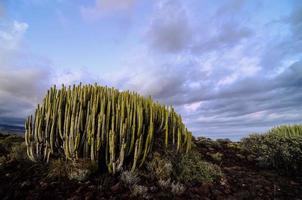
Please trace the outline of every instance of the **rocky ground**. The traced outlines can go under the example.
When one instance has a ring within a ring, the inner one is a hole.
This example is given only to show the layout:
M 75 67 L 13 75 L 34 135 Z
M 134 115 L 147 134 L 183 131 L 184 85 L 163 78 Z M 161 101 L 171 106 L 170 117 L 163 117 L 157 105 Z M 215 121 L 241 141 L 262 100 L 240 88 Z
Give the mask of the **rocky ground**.
M 16 159 L 8 160 L 2 159 L 0 167 L 0 199 L 102 199 L 199 199 L 262 199 L 287 199 L 291 200 L 298 199 L 302 199 L 302 177 L 289 177 L 280 175 L 273 170 L 264 169 L 257 166 L 254 157 L 240 150 L 238 144 L 227 140 L 214 141 L 204 138 L 200 138 L 195 140 L 196 147 L 204 157 L 204 160 L 214 163 L 220 166 L 224 175 L 220 180 L 212 183 L 203 183 L 189 187 L 180 195 L 168 193 L 159 189 L 153 181 L 144 183 L 146 189 L 145 193 L 138 197 L 133 196 L 133 191 L 131 191 L 120 182 L 118 177 L 98 174 L 91 176 L 88 180 L 82 181 L 69 180 L 64 178 L 60 179 L 51 177 L 47 174 L 45 165 L 37 164 L 24 160 Z M 1 157 L 9 152 L 1 152 Z

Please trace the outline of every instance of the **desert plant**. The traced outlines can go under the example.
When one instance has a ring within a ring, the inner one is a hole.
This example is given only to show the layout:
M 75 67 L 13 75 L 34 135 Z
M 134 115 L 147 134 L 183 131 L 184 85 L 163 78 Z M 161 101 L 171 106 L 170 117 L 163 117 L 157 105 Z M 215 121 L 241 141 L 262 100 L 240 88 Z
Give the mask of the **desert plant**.
M 136 171 L 132 172 L 133 171 L 123 171 L 121 174 L 120 179 L 125 186 L 130 187 L 136 184 L 140 181 L 140 179 Z
M 170 178 L 165 180 L 162 179 L 158 180 L 158 184 L 161 189 L 168 190 L 171 186 L 171 179 Z
M 96 164 L 95 163 L 87 162 L 88 161 L 84 159 L 80 159 L 76 161 L 69 162 L 68 168 L 67 170 L 68 178 L 72 180 L 82 181 L 86 180 L 89 176 L 95 172 L 96 172 L 97 168 Z
M 140 185 L 133 185 L 131 188 L 131 195 L 134 197 L 138 197 L 146 199 L 150 198 L 149 197 L 147 193 L 148 192 L 148 188 L 146 186 Z
M 125 163 L 132 165 L 131 169 L 134 170 L 143 164 L 146 159 L 148 154 L 152 151 L 153 144 L 158 138 L 163 137 L 166 147 L 173 146 L 178 151 L 188 151 L 191 147 L 192 134 L 185 127 L 180 116 L 175 112 L 173 108 L 160 105 L 159 103 L 153 102 L 151 98 L 144 98 L 136 93 L 127 91 L 121 92 L 113 88 L 103 87 L 96 85 L 81 85 L 66 88 L 63 84 L 61 89 L 57 90 L 55 85 L 49 90 L 41 105 L 38 105 L 34 116 L 29 116 L 25 124 L 26 131 L 25 136 L 28 157 L 34 161 L 44 161 L 48 162 L 51 156 L 66 157 L 68 160 L 89 159 L 93 162 L 106 165 L 109 173 L 115 173 L 120 170 Z
M 18 160 L 22 160 L 26 159 L 26 146 L 24 142 L 18 144 L 14 144 L 11 148 L 11 151 L 9 155 L 10 159 Z
M 302 162 L 302 125 L 294 125 L 292 126 L 282 126 L 271 129 L 267 133 L 263 134 L 253 134 L 248 137 L 241 140 L 242 149 L 251 154 L 255 157 L 258 165 L 264 167 L 269 167 L 274 168 L 280 172 L 288 174 L 301 174 Z
M 48 169 L 46 174 L 47 178 L 64 179 L 68 179 L 72 180 L 83 181 L 87 179 L 90 175 L 96 171 L 96 165 L 90 162 L 81 159 L 76 162 L 62 159 L 63 158 L 58 158 L 60 159 L 55 159 L 51 160 L 48 164 Z
M 0 155 L 5 155 L 12 151 L 12 149 L 14 146 L 18 146 L 19 145 L 23 142 L 24 142 L 24 139 L 22 137 L 15 135 L 5 135 L 0 138 Z
M 178 182 L 174 183 L 173 181 L 171 184 L 171 192 L 176 195 L 180 195 L 184 193 L 186 189 L 185 185 L 182 184 Z
M 222 161 L 223 155 L 223 154 L 219 152 L 215 152 L 217 153 L 210 154 L 210 156 L 214 161 L 219 163 L 220 162 Z
M 269 130 L 267 134 L 271 134 L 276 135 L 287 138 L 291 138 L 299 136 L 302 136 L 302 125 L 285 125 L 281 126 L 275 127 L 270 130 Z
M 197 150 L 192 150 L 189 154 L 183 155 L 178 165 L 177 166 L 177 170 L 178 174 L 177 178 L 180 182 L 188 185 L 192 185 L 197 184 L 203 182 L 212 182 L 222 177 L 223 175 L 219 166 L 210 163 L 202 160 L 202 158 L 200 154 Z
M 6 156 L 0 156 L 0 166 L 6 162 L 7 160 Z
M 54 178 L 63 179 L 68 177 L 68 162 L 66 160 L 60 159 L 55 159 L 51 161 L 50 161 L 48 166 L 47 175 L 46 173 L 47 178 Z
M 186 189 L 185 185 L 181 183 L 173 181 L 173 183 L 169 177 L 169 179 L 163 180 L 158 180 L 158 184 L 160 188 L 167 191 L 171 191 L 173 195 L 179 195 L 183 194 Z
M 171 178 L 171 177 L 173 170 L 173 166 L 172 162 L 168 159 L 164 157 L 157 152 L 155 152 L 152 158 L 152 160 L 146 164 L 146 166 L 148 170 L 157 180 L 165 180 Z

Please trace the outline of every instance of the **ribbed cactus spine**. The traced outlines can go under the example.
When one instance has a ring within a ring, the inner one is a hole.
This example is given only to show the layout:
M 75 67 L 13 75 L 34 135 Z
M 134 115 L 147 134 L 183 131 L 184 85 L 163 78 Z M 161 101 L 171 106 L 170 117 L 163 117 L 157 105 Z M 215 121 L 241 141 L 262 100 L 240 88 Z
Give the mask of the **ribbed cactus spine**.
M 133 170 L 142 165 L 151 151 L 154 143 L 160 138 L 162 138 L 166 147 L 171 146 L 179 151 L 190 151 L 192 135 L 185 127 L 179 115 L 175 113 L 172 107 L 168 108 L 157 103 L 153 102 L 151 98 L 147 99 L 133 92 L 120 92 L 116 89 L 94 85 L 80 85 L 66 88 L 63 84 L 59 90 L 54 86 L 48 92 L 41 105 L 38 105 L 34 116 L 29 116 L 25 123 L 25 140 L 27 147 L 27 153 L 29 158 L 34 161 L 43 161 L 47 162 L 53 156 L 63 156 L 70 160 L 76 160 L 82 158 L 89 159 L 93 162 L 104 162 L 107 166 L 109 173 L 117 173 L 125 165 L 129 166 L 130 161 Z

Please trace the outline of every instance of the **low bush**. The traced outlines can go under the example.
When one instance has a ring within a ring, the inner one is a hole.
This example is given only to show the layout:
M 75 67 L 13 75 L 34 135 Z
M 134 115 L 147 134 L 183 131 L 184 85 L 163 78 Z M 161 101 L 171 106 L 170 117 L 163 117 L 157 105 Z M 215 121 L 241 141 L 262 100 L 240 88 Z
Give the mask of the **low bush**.
M 69 167 L 67 171 L 69 179 L 73 180 L 82 181 L 86 180 L 90 175 L 96 172 L 98 168 L 96 164 L 92 163 L 90 160 L 84 159 L 80 159 L 76 161 L 74 161 L 69 163 Z
M 215 162 L 220 163 L 222 161 L 223 155 L 222 153 L 216 152 L 217 153 L 210 154 L 210 156 Z
M 186 155 L 182 156 L 182 157 L 178 165 L 178 170 L 177 168 L 178 174 L 177 179 L 181 182 L 185 184 L 192 185 L 197 184 L 203 182 L 212 182 L 222 177 L 223 175 L 219 166 L 203 161 L 199 152 L 195 150 L 192 150 L 191 152 Z
M 50 178 L 54 178 L 63 179 L 68 177 L 68 171 L 67 173 L 68 168 L 68 165 L 66 160 L 62 159 L 53 159 L 49 164 L 49 165 L 47 173 L 47 177 Z
M 159 180 L 158 179 L 158 184 L 160 188 L 164 190 L 168 190 L 170 188 L 171 184 L 171 179 L 161 180 L 163 179 Z
M 18 161 L 27 159 L 26 148 L 26 146 L 24 142 L 21 142 L 23 143 L 13 145 L 11 148 L 10 154 L 9 155 L 10 159 L 18 160 Z
M 146 163 L 147 170 L 148 170 L 151 178 L 157 180 L 158 184 L 161 189 L 171 191 L 172 183 L 175 185 L 176 183 L 190 186 L 191 185 L 195 185 L 204 182 L 212 182 L 217 180 L 223 176 L 220 168 L 218 165 L 212 164 L 203 160 L 202 156 L 194 146 L 191 151 L 186 154 L 180 155 L 173 154 L 173 153 L 168 151 L 163 155 L 154 152 L 152 159 Z
M 257 163 L 259 166 L 264 167 L 274 168 L 281 173 L 284 173 L 289 175 L 302 174 L 301 170 L 302 168 L 302 125 L 294 125 L 292 126 L 282 126 L 272 129 L 266 133 L 261 135 L 259 134 L 253 134 L 246 138 L 242 139 L 241 144 L 243 149 L 256 157 Z
M 97 165 L 93 164 L 88 160 L 79 160 L 76 162 L 67 161 L 63 159 L 53 159 L 49 164 L 47 178 L 65 179 L 67 178 L 71 180 L 83 181 L 85 180 L 93 173 L 97 170 Z
M 140 179 L 136 171 L 132 172 L 133 171 L 125 171 L 121 173 L 120 179 L 123 184 L 128 187 L 132 187 L 130 186 L 137 184 L 140 180 Z
M 24 138 L 21 137 L 16 135 L 5 135 L 0 138 L 0 156 L 2 156 L 10 153 L 11 152 L 13 147 L 17 145 L 19 145 L 24 142 Z M 25 152 L 26 154 L 26 150 L 25 148 Z
M 175 182 L 171 183 L 171 192 L 175 195 L 180 195 L 184 193 L 186 189 L 186 187 L 182 184 L 178 182 L 174 183 Z
M 154 153 L 152 160 L 146 164 L 147 169 L 151 172 L 153 177 L 154 177 L 158 180 L 165 180 L 171 178 L 173 170 L 173 165 L 171 161 L 167 158 L 163 156 L 158 153 Z
M 133 185 L 133 187 L 131 187 L 131 194 L 134 198 L 135 197 L 142 199 L 141 198 L 145 199 L 149 199 L 148 192 L 148 187 L 141 185 Z

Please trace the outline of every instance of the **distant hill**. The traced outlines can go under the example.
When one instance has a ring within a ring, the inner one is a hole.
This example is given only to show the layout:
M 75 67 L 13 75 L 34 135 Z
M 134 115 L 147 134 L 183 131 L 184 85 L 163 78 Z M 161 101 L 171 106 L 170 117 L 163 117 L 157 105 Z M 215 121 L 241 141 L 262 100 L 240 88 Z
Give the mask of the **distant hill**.
M 12 134 L 23 135 L 25 130 L 23 126 L 8 125 L 6 124 L 0 124 L 0 133 L 7 134 Z

